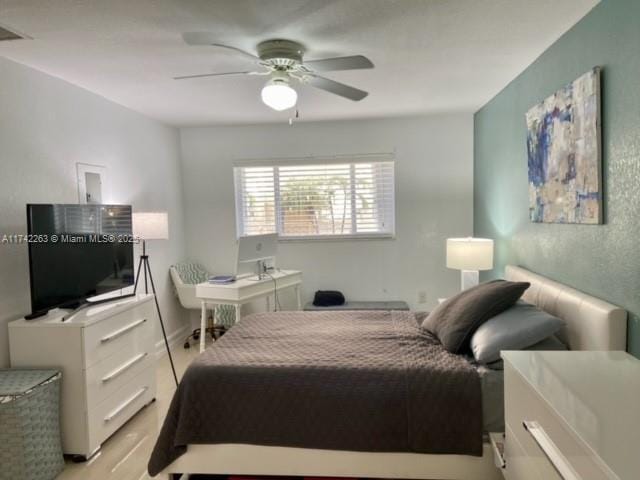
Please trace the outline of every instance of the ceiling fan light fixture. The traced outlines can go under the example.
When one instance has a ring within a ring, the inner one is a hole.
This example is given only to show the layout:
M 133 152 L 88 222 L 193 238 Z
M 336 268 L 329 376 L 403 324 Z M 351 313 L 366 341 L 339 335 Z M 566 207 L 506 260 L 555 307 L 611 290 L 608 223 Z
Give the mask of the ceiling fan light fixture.
M 281 111 L 289 109 L 295 106 L 297 101 L 297 93 L 293 88 L 289 86 L 287 82 L 280 79 L 272 79 L 262 88 L 261 97 L 264 104 L 277 111 Z

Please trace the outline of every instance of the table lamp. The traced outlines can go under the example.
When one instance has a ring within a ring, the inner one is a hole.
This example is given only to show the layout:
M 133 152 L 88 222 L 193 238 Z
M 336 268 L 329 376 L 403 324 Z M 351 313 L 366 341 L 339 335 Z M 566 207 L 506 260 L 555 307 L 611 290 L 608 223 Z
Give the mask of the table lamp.
M 145 293 L 149 294 L 148 285 L 149 280 L 154 297 L 165 345 L 167 351 L 176 385 L 178 385 L 177 376 L 169 346 L 165 328 L 159 306 L 158 300 L 149 262 L 149 257 L 146 252 L 146 240 L 169 240 L 168 223 L 168 216 L 167 212 L 135 212 L 132 216 L 132 232 L 134 237 L 142 241 L 142 254 L 140 258 L 136 275 L 134 289 L 134 295 L 137 291 L 141 271 L 143 273 L 144 279 Z
M 479 284 L 479 270 L 491 270 L 493 267 L 493 240 L 489 239 L 467 237 L 469 238 L 453 238 L 447 239 L 446 264 L 447 268 L 461 270 L 461 289 L 465 290 Z

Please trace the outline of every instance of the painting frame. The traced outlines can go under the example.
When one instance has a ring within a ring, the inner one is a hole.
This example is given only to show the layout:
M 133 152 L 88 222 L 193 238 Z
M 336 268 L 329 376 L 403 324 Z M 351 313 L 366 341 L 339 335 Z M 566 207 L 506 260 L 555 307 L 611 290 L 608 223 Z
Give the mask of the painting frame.
M 526 114 L 529 200 L 529 219 L 533 223 L 578 224 L 599 225 L 604 223 L 601 99 L 601 67 L 594 67 L 528 110 Z

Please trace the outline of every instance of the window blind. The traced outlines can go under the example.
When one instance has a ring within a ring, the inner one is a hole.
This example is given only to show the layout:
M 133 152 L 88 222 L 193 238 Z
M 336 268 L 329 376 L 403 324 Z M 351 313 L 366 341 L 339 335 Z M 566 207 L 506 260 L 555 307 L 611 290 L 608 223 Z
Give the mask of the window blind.
M 348 158 L 314 159 L 296 162 L 291 160 L 264 162 L 254 165 L 240 165 L 235 167 L 236 207 L 238 236 L 277 233 L 282 237 L 299 238 L 353 237 L 391 236 L 395 233 L 394 216 L 394 160 L 374 158 Z
M 53 205 L 54 230 L 56 233 L 85 234 L 131 234 L 132 229 L 131 220 L 131 208 L 128 206 L 107 206 L 83 204 L 74 205 L 71 204 L 67 205 Z

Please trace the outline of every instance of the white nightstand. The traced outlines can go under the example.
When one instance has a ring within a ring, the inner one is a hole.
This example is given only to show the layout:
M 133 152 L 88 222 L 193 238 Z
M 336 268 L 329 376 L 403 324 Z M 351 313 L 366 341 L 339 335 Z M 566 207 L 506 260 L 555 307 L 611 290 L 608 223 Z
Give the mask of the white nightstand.
M 640 425 L 640 411 L 637 404 L 640 393 L 640 361 L 625 352 L 617 351 L 576 351 L 570 352 L 510 351 L 501 353 L 504 363 L 506 436 L 505 441 L 505 478 L 518 480 L 536 478 L 574 480 L 624 479 L 637 478 L 640 467 L 638 444 Z

